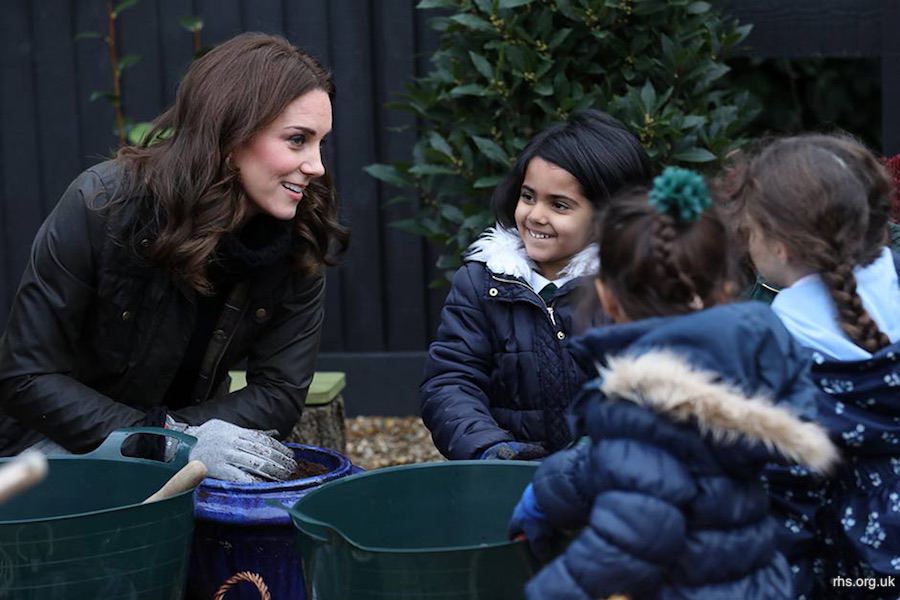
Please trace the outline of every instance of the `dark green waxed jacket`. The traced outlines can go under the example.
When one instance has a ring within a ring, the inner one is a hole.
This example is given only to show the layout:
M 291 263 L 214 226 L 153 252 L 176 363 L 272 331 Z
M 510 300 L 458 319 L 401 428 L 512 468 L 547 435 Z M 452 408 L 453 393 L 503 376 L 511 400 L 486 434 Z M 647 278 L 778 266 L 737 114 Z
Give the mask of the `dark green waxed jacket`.
M 190 339 L 196 316 L 196 291 L 141 257 L 141 249 L 152 244 L 153 228 L 134 229 L 138 201 L 109 204 L 119 198 L 123 181 L 123 168 L 113 160 L 88 169 L 71 184 L 36 235 L 31 254 L 0 343 L 0 455 L 12 455 L 45 436 L 76 453 L 96 447 L 113 429 L 143 423 L 148 412 L 161 406 Z M 285 259 L 260 269 L 234 287 L 210 341 L 192 395 L 172 417 L 193 425 L 217 417 L 244 427 L 279 430 L 285 436 L 299 418 L 315 366 L 323 314 L 324 276 L 300 276 Z M 248 387 L 227 394 L 227 371 L 246 359 Z

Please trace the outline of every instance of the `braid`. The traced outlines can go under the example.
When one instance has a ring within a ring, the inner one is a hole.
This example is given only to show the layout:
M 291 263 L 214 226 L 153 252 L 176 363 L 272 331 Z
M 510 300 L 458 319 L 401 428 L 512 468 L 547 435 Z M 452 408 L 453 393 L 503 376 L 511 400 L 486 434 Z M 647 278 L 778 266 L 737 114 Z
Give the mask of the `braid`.
M 697 296 L 694 284 L 679 268 L 674 259 L 673 244 L 677 238 L 676 221 L 670 214 L 656 214 L 654 220 L 654 233 L 651 239 L 651 245 L 655 266 L 657 280 L 654 285 L 658 290 L 660 299 L 674 306 L 681 305 L 690 306 Z
M 857 285 L 853 270 L 853 261 L 845 257 L 839 262 L 835 261 L 820 273 L 820 275 L 828 290 L 837 309 L 837 319 L 840 327 L 854 343 L 868 351 L 874 353 L 890 344 L 889 338 L 882 332 L 866 310 L 857 291 Z

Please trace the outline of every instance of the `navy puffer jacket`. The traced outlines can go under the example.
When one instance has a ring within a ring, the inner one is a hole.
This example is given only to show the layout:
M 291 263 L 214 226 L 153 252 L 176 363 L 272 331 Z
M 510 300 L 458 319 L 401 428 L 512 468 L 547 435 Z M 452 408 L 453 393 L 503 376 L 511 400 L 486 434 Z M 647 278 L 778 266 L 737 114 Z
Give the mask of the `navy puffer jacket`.
M 603 314 L 586 308 L 586 298 L 594 295 L 592 280 L 597 270 L 597 249 L 593 244 L 575 256 L 564 271 L 577 277 L 563 285 L 547 305 L 526 281 L 533 266 L 515 230 L 489 229 L 472 247 L 463 266 L 456 273 L 444 305 L 436 340 L 431 344 L 425 366 L 424 380 L 420 389 L 422 417 L 439 451 L 450 459 L 477 459 L 485 449 L 502 441 L 518 441 L 544 444 L 550 452 L 563 446 L 571 439 L 564 415 L 592 367 L 577 364 L 565 344 L 567 336 L 604 322 Z
M 760 474 L 767 461 L 787 459 L 817 471 L 827 471 L 836 459 L 836 450 L 820 426 L 803 422 L 784 406 L 773 405 L 770 399 L 806 407 L 815 391 L 800 352 L 769 308 L 759 302 L 708 309 L 691 315 L 642 321 L 590 332 L 577 345 L 595 357 L 601 376 L 586 385 L 574 408 L 575 431 L 591 440 L 547 458 L 538 470 L 533 483 L 538 504 L 557 529 L 580 530 L 565 552 L 546 566 L 526 587 L 529 599 L 591 599 L 623 594 L 632 598 L 761 599 L 791 599 L 791 575 L 785 558 L 777 552 L 775 528 Z

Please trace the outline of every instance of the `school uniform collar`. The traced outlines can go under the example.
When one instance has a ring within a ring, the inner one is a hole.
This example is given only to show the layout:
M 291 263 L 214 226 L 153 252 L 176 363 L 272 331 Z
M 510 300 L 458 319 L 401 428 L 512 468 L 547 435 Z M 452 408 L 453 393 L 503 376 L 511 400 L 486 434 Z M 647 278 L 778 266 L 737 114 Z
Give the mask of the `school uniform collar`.
M 872 354 L 852 342 L 841 329 L 837 322 L 837 310 L 821 278 L 816 273 L 802 278 L 780 292 L 775 298 L 771 306 L 786 328 L 801 345 L 841 361 L 870 359 Z M 900 337 L 900 313 L 896 310 L 900 303 L 900 285 L 890 249 L 885 247 L 880 256 L 868 266 L 854 268 L 854 274 L 857 280 L 857 291 L 865 308 L 882 331 L 895 343 Z

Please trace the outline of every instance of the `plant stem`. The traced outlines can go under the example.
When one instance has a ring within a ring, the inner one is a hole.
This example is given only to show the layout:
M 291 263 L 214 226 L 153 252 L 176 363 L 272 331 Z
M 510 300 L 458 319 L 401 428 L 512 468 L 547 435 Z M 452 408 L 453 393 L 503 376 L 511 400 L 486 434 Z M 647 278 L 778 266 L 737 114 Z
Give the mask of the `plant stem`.
M 202 48 L 201 33 L 201 29 L 198 28 L 193 31 L 193 43 L 194 57 L 200 52 Z
M 118 62 L 118 57 L 116 35 L 116 15 L 113 9 L 112 1 L 107 1 L 108 33 L 107 44 L 109 52 L 112 75 L 113 91 L 113 96 L 112 103 L 114 111 L 116 128 L 118 135 L 120 147 L 126 144 L 126 140 L 124 122 L 124 117 L 121 100 L 121 75 Z

